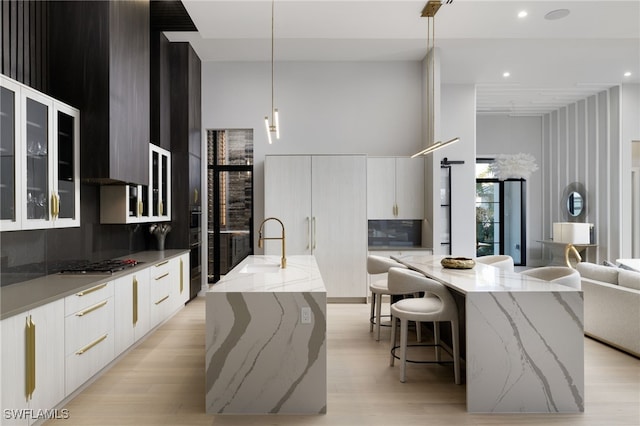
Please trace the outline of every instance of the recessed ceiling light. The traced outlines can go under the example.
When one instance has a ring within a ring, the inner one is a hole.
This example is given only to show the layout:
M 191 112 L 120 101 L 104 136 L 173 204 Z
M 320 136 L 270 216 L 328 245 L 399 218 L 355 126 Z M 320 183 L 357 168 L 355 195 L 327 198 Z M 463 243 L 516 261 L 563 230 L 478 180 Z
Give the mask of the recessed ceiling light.
M 629 71 L 628 71 L 624 73 L 624 77 L 629 77 L 633 74 Z
M 527 16 L 528 14 L 529 13 L 525 10 L 523 10 L 519 12 L 517 16 L 520 18 L 523 18 Z
M 503 73 L 503 77 L 505 77 L 505 78 L 510 76 L 510 72 L 507 71 Z
M 550 20 L 556 20 L 564 18 L 570 14 L 570 13 L 569 9 L 558 9 L 549 12 L 545 15 L 545 19 Z

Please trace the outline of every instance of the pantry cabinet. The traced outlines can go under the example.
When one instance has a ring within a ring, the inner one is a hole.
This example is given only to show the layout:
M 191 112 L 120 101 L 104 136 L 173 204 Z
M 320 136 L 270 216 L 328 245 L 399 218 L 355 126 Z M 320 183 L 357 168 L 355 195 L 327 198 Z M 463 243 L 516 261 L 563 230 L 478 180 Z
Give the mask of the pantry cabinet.
M 315 256 L 326 287 L 328 297 L 357 300 L 364 299 L 367 293 L 366 280 L 367 227 L 366 214 L 366 157 L 362 155 L 328 155 L 294 156 L 265 156 L 265 217 L 278 217 L 286 227 L 286 255 L 311 254 Z M 264 252 L 270 255 L 279 255 L 281 250 L 280 241 L 266 241 Z M 280 236 L 280 228 L 272 220 L 266 224 L 265 237 Z
M 1 401 L 3 409 L 16 410 L 9 413 L 3 412 L 3 425 L 24 425 L 33 424 L 37 419 L 17 415 L 20 409 L 38 410 L 54 408 L 65 396 L 64 321 L 64 300 L 62 299 L 0 321 L 1 359 Z
M 79 140 L 79 111 L 52 98 L 3 76 L 0 80 L 2 93 L 0 112 L 1 127 L 0 152 L 1 165 L 0 178 L 0 231 L 13 230 L 80 227 Z
M 369 157 L 367 161 L 367 215 L 369 220 L 381 220 L 390 219 L 407 220 L 411 219 L 415 220 L 424 218 L 424 186 L 425 182 L 424 161 L 418 158 L 414 159 L 407 157 Z

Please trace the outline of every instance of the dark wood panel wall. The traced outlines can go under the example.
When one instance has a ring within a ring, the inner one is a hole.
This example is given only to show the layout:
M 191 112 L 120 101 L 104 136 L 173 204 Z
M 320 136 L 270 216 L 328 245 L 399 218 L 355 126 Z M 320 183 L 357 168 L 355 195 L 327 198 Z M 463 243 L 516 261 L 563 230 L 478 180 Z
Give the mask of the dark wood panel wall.
M 49 74 L 48 70 L 49 56 L 49 40 L 48 33 L 49 11 L 49 2 L 43 1 L 32 1 L 2 0 L 0 9 L 2 26 L 1 37 L 1 73 L 20 82 L 45 93 L 49 92 Z

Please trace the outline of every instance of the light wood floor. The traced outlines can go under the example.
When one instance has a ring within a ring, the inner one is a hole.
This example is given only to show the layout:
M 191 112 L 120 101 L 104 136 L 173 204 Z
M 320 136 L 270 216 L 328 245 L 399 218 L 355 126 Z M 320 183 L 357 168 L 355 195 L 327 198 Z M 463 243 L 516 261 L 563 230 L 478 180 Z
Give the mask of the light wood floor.
M 70 418 L 46 423 L 65 425 L 297 425 L 487 425 L 623 425 L 640 426 L 640 360 L 589 339 L 585 338 L 585 412 L 581 414 L 526 414 L 490 415 L 468 414 L 465 410 L 465 386 L 454 385 L 450 367 L 409 364 L 407 368 L 407 382 L 403 384 L 398 381 L 398 367 L 388 367 L 388 328 L 383 328 L 381 341 L 377 343 L 369 332 L 368 317 L 369 305 L 333 304 L 328 305 L 328 402 L 326 415 L 306 416 L 214 416 L 205 414 L 204 377 L 204 298 L 197 298 L 125 356 L 115 365 L 66 405 Z

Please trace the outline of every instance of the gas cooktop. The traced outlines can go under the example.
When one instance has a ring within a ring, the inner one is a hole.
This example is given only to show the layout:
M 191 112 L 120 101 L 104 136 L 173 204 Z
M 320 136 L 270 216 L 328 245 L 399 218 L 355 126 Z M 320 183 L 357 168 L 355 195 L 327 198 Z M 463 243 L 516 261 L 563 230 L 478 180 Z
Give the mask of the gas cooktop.
M 110 274 L 127 269 L 139 264 L 139 262 L 133 259 L 119 259 L 117 260 L 105 260 L 94 262 L 89 262 L 82 264 L 72 266 L 61 270 L 60 274 Z

